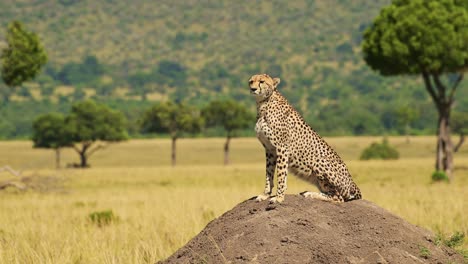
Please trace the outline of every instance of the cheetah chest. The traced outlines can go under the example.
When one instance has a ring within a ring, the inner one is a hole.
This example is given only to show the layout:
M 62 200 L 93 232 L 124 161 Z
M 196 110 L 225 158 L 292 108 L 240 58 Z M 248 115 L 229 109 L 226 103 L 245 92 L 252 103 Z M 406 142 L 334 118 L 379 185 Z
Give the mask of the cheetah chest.
M 256 133 L 257 137 L 264 147 L 270 150 L 274 150 L 275 148 L 271 140 L 273 136 L 273 132 L 271 128 L 269 126 L 264 117 L 260 117 L 257 121 L 255 128 Z

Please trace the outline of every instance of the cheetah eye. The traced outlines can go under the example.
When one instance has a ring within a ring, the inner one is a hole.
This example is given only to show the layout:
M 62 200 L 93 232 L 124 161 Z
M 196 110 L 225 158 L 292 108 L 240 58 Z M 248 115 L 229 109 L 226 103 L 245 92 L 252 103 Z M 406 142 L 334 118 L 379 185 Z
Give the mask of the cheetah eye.
M 264 83 L 266 81 L 262 80 L 261 79 L 260 83 Z
M 249 84 L 252 84 L 253 82 L 253 80 L 249 80 Z

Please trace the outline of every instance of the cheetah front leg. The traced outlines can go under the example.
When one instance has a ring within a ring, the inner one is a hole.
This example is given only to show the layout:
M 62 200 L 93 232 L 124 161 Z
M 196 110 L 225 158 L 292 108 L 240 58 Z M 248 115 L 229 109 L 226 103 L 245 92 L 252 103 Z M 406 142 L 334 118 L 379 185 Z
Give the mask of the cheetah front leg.
M 266 182 L 265 186 L 264 193 L 258 196 L 257 195 L 256 201 L 262 201 L 267 199 L 272 196 L 271 195 L 274 184 L 273 182 L 277 158 L 276 152 L 273 149 L 273 151 L 265 149 L 266 155 Z
M 278 185 L 276 197 L 274 197 L 270 199 L 270 203 L 280 203 L 284 201 L 284 197 L 287 186 L 288 161 L 288 153 L 286 149 L 284 148 L 277 148 L 277 169 L 278 173 L 277 177 L 278 181 Z

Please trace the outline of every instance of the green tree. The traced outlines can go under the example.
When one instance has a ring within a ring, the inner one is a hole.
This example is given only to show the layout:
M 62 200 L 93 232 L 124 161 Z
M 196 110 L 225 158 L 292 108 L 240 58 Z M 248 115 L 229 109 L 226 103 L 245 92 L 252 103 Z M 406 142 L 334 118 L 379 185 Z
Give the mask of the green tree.
M 71 112 L 66 118 L 66 124 L 71 132 L 71 138 L 74 143 L 73 147 L 80 157 L 80 162 L 79 166 L 83 168 L 89 167 L 88 160 L 90 156 L 100 149 L 107 147 L 110 143 L 115 142 L 122 141 L 128 138 L 125 124 L 126 122 L 124 115 L 121 112 L 113 110 L 105 105 L 99 104 L 91 100 L 81 102 L 77 103 L 72 106 Z
M 370 27 L 364 32 L 364 40 L 362 45 L 365 61 L 371 68 L 386 76 L 397 75 L 421 75 L 424 81 L 425 87 L 436 106 L 438 113 L 436 164 L 436 170 L 444 170 L 451 180 L 452 178 L 453 162 L 453 147 L 450 138 L 450 115 L 454 100 L 456 90 L 463 78 L 463 71 L 468 64 L 468 9 L 464 1 L 448 0 L 394 0 L 391 5 L 383 8 Z
M 459 148 L 461 147 L 465 140 L 465 135 L 468 134 L 468 113 L 461 113 L 457 112 L 453 114 L 452 120 L 452 124 L 453 132 L 459 135 L 459 139 L 458 143 L 454 146 L 454 152 L 458 152 Z
M 203 126 L 203 120 L 200 115 L 200 112 L 195 108 L 183 103 L 176 103 L 168 101 L 164 103 L 156 104 L 144 113 L 141 121 L 142 133 L 169 133 L 171 140 L 171 160 L 172 166 L 176 166 L 176 140 L 181 137 L 185 133 L 196 133 L 200 131 Z
M 236 132 L 243 129 L 247 128 L 254 125 L 255 120 L 254 115 L 246 109 L 243 105 L 236 102 L 232 100 L 221 101 L 217 100 L 218 101 L 213 101 L 208 105 L 202 109 L 202 115 L 205 121 L 207 127 L 222 126 L 226 133 L 226 141 L 224 145 L 224 164 L 227 165 L 229 164 L 229 151 L 230 141 L 232 137 L 236 136 Z
M 37 75 L 41 68 L 47 61 L 47 56 L 41 43 L 38 37 L 35 33 L 27 31 L 20 21 L 13 21 L 8 25 L 6 37 L 7 46 L 2 51 L 0 56 L 1 66 L 1 75 L 6 85 L 12 88 L 20 85 L 24 82 L 32 79 Z M 7 101 L 10 93 L 3 93 L 5 101 Z
M 73 146 L 73 141 L 72 141 L 70 132 L 67 128 L 65 122 L 65 118 L 62 114 L 58 113 L 50 113 L 43 115 L 39 116 L 33 123 L 33 134 L 32 138 L 35 148 L 47 148 L 55 150 L 56 158 L 56 168 L 60 168 L 60 149 L 64 147 L 69 147 Z

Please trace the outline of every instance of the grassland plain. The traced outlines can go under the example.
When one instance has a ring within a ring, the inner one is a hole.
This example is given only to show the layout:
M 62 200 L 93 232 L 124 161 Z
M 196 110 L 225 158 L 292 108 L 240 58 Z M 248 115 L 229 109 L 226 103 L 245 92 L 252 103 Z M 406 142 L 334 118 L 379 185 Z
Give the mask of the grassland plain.
M 54 170 L 54 153 L 50 150 L 33 149 L 31 142 L 23 141 L 0 142 L 0 166 L 7 165 L 23 170 L 23 175 L 53 176 L 63 180 L 64 187 L 48 192 L 19 192 L 11 189 L 0 193 L 0 263 L 151 263 L 168 256 L 200 231 L 209 221 L 225 212 L 238 203 L 259 193 L 263 188 L 264 163 L 262 146 L 253 138 L 234 139 L 232 143 L 232 166 L 222 166 L 222 148 L 224 139 L 182 139 L 178 141 L 178 167 L 170 168 L 170 143 L 169 139 L 135 140 L 113 145 L 95 154 L 90 160 L 92 168 L 83 170 L 77 169 Z M 381 206 L 411 222 L 447 236 L 457 231 L 468 233 L 468 149 L 465 145 L 456 156 L 455 181 L 451 184 L 430 184 L 430 176 L 433 170 L 434 137 L 413 137 L 408 145 L 403 137 L 391 137 L 388 141 L 400 151 L 401 159 L 394 161 L 358 161 L 361 150 L 372 142 L 382 140 L 376 137 L 340 137 L 327 139 L 346 161 L 365 198 Z M 89 213 L 111 209 L 118 219 L 110 224 L 99 227 L 89 220 Z M 290 177 L 288 193 L 296 193 L 315 188 L 295 177 Z M 63 150 L 63 163 L 76 162 L 78 157 L 71 149 Z M 15 177 L 1 172 L 0 181 Z

